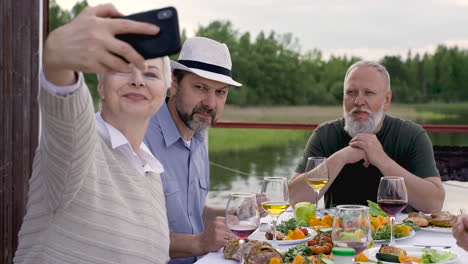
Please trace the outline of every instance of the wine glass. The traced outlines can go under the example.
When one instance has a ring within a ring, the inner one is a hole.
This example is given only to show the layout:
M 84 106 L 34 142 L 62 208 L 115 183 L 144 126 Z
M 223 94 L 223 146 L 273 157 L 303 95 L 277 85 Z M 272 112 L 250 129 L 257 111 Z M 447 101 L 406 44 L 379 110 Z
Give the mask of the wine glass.
M 321 189 L 328 183 L 329 179 L 328 173 L 328 169 L 325 157 L 308 157 L 306 165 L 305 176 L 305 180 L 310 187 L 316 192 L 315 207 L 317 212 L 319 211 L 318 207 L 319 195 Z
M 354 248 L 356 255 L 366 249 L 372 243 L 372 231 L 367 206 L 359 205 L 338 205 L 336 208 L 336 212 L 332 228 L 332 242 L 339 247 Z
M 261 193 L 261 200 L 262 198 L 261 206 L 268 212 L 272 219 L 273 225 L 273 246 L 277 246 L 276 237 L 276 223 L 278 218 L 289 206 L 289 201 L 288 184 L 286 178 L 282 177 L 265 177 L 264 180 Z
M 239 239 L 240 255 L 240 264 L 244 263 L 243 262 L 243 246 L 245 239 L 257 229 L 259 225 L 260 219 L 260 215 L 258 210 L 256 197 L 255 193 L 241 192 L 230 194 L 226 207 L 225 214 L 225 222 L 228 229 Z
M 389 176 L 383 176 L 380 180 L 377 197 L 377 202 L 381 209 L 390 215 L 390 229 L 391 233 L 390 240 L 390 246 L 395 246 L 394 232 L 393 228 L 395 225 L 395 219 L 396 215 L 402 211 L 407 205 L 408 201 L 407 196 L 407 192 L 405 184 L 403 177 Z

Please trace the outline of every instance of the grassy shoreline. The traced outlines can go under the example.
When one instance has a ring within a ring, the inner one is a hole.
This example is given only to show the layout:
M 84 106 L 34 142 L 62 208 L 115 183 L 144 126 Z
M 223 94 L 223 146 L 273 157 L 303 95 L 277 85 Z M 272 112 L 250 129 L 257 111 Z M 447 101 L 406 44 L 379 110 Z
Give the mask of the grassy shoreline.
M 277 146 L 285 145 L 290 142 L 300 142 L 305 145 L 312 131 L 308 130 L 283 130 L 261 129 L 230 129 L 216 128 L 209 130 L 209 147 L 210 153 L 214 153 L 228 151 L 234 152 L 239 151 L 253 150 L 264 147 Z M 336 119 L 342 117 L 342 105 L 332 106 L 267 106 L 243 107 L 232 105 L 226 105 L 221 121 L 279 122 L 315 122 L 320 123 L 329 120 Z M 468 113 L 468 103 L 447 104 L 434 103 L 430 104 L 422 104 L 406 105 L 393 104 L 387 114 L 404 119 L 426 124 L 450 121 L 457 123 L 468 124 L 468 120 L 463 119 L 463 113 Z M 440 135 L 434 135 L 433 137 L 442 136 Z M 464 135 L 455 135 L 458 137 Z
M 235 152 L 239 152 L 252 150 L 267 146 L 270 147 L 286 145 L 291 142 L 301 142 L 306 143 L 305 140 L 311 135 L 312 131 L 308 130 L 284 130 L 262 129 L 241 129 L 219 128 L 209 130 L 209 149 L 210 153 L 224 152 L 226 151 Z
M 241 121 L 264 122 L 322 122 L 335 119 L 342 117 L 343 113 L 342 105 L 328 106 L 248 106 L 226 105 L 221 121 Z M 424 120 L 428 123 L 446 118 L 455 118 L 462 113 L 468 113 L 468 103 L 463 103 L 445 104 L 441 103 L 419 104 L 392 104 L 388 112 L 390 115 L 404 119 L 411 120 Z M 468 124 L 468 119 L 463 123 Z

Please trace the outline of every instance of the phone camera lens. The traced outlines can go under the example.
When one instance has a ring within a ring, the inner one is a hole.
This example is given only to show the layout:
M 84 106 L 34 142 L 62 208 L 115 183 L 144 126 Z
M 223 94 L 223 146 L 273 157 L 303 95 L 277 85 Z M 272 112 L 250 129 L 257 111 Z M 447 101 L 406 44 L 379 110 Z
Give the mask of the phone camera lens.
M 172 17 L 173 13 L 172 10 L 164 10 L 158 13 L 158 19 L 167 19 L 171 17 Z

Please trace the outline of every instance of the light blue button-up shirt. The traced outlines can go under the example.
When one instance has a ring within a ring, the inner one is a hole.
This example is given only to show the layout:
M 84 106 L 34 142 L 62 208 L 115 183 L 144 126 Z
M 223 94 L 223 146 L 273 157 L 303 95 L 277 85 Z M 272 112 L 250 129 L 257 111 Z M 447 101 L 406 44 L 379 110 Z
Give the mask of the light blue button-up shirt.
M 192 139 L 189 147 L 181 137 L 170 114 L 165 102 L 160 109 L 151 119 L 145 137 L 144 141 L 153 154 L 163 165 L 164 171 L 161 175 L 166 201 L 166 205 L 170 232 L 193 234 L 197 234 L 204 231 L 204 226 L 202 217 L 207 193 L 209 189 L 209 174 L 210 176 L 208 153 L 204 137 L 201 133 L 196 133 Z M 171 259 L 170 264 L 188 264 L 196 261 L 196 257 Z

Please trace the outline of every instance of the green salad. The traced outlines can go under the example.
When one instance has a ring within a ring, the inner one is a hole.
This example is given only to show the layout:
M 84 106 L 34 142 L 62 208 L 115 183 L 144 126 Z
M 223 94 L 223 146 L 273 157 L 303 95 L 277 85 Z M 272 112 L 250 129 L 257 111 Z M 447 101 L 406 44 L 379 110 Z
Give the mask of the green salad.
M 391 225 L 386 224 L 384 228 L 380 229 L 375 232 L 373 232 L 372 237 L 375 240 L 390 240 L 391 233 L 390 226 Z M 394 237 L 396 238 L 400 238 L 406 236 L 402 233 L 395 233 L 394 231 Z M 410 224 L 404 223 L 401 225 L 408 225 L 413 226 Z M 394 230 L 395 232 L 395 229 Z
M 308 225 L 304 222 L 303 221 L 297 222 L 295 218 L 290 218 L 289 220 L 283 221 L 279 224 L 276 226 L 276 230 L 283 233 L 287 235 L 288 234 L 288 230 L 295 230 L 296 228 L 300 228 Z
M 439 251 L 435 249 L 429 249 L 425 248 L 421 250 L 424 252 L 422 256 L 423 263 L 442 263 L 450 261 L 454 259 L 455 259 L 455 257 L 453 253 L 449 251 Z

